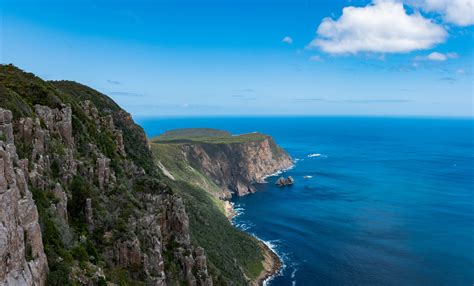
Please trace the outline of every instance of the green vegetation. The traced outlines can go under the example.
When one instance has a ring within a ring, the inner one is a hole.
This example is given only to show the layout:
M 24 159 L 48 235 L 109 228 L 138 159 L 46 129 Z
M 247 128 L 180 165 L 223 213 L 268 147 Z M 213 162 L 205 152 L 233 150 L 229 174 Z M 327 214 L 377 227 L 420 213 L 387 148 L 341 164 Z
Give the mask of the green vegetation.
M 262 269 L 262 253 L 255 238 L 233 227 L 225 216 L 222 203 L 216 196 L 221 190 L 214 182 L 189 165 L 177 147 L 187 142 L 200 142 L 212 149 L 218 144 L 238 143 L 264 140 L 267 136 L 256 133 L 234 136 L 224 131 L 209 129 L 187 129 L 169 132 L 155 139 L 152 145 L 154 156 L 150 150 L 142 128 L 133 123 L 130 116 L 108 97 L 83 85 L 69 81 L 44 81 L 32 74 L 24 72 L 11 65 L 0 65 L 0 106 L 11 110 L 15 119 L 28 116 L 37 119 L 34 106 L 38 104 L 61 109 L 65 103 L 72 108 L 72 129 L 76 147 L 72 151 L 75 159 L 80 161 L 77 174 L 65 182 L 61 160 L 67 151 L 59 135 L 51 133 L 49 142 L 50 168 L 45 170 L 45 185 L 40 188 L 30 187 L 38 210 L 44 248 L 48 261 L 49 271 L 47 285 L 78 285 L 73 276 L 78 270 L 92 278 L 95 264 L 103 269 L 108 281 L 121 285 L 146 285 L 138 269 L 125 269 L 108 265 L 106 256 L 114 242 L 130 239 L 135 230 L 130 225 L 130 221 L 140 217 L 145 206 L 139 197 L 148 194 L 177 194 L 183 198 L 190 221 L 191 237 L 194 244 L 204 247 L 209 260 L 209 269 L 216 285 L 247 285 L 245 277 L 256 278 Z M 127 158 L 117 151 L 115 135 L 86 115 L 80 103 L 88 99 L 97 107 L 99 116 L 112 115 L 116 128 L 122 131 Z M 98 151 L 111 159 L 110 165 L 118 179 L 115 184 L 104 190 L 99 188 L 97 180 L 89 176 L 89 170 L 95 170 Z M 173 245 L 168 245 L 163 255 L 168 277 L 178 284 L 182 283 L 181 266 L 173 253 Z M 68 194 L 68 225 L 59 218 L 55 206 L 59 201 L 52 191 L 58 182 Z M 31 168 L 33 149 L 31 145 L 16 139 L 17 152 L 21 158 L 29 158 Z M 87 225 L 85 203 L 89 197 L 92 203 L 94 224 L 92 228 Z M 164 179 L 154 160 L 163 163 L 175 177 L 176 181 Z M 146 171 L 146 175 L 135 176 L 127 166 L 126 158 Z M 34 259 L 30 245 L 26 244 L 26 260 Z M 96 284 L 105 285 L 106 281 L 99 279 Z M 40 122 L 44 129 L 46 123 Z
M 187 161 L 182 151 L 173 144 L 160 144 L 152 143 L 152 150 L 159 167 L 165 166 L 166 171 L 169 171 L 176 180 L 190 183 L 217 194 L 220 192 L 220 188 L 211 180 L 199 171 L 191 167 Z
M 49 83 L 58 89 L 71 96 L 77 101 L 82 101 L 89 100 L 96 106 L 99 111 L 102 111 L 106 109 L 112 111 L 117 111 L 121 110 L 120 108 L 113 100 L 91 88 L 76 82 L 72 81 L 61 80 L 59 81 L 50 81 Z
M 67 208 L 69 214 L 71 218 L 71 223 L 79 233 L 87 233 L 87 226 L 86 222 L 85 211 L 86 199 L 91 197 L 91 192 L 90 188 L 85 180 L 80 176 L 75 175 L 73 178 L 69 188 L 72 195 L 72 198 L 68 204 Z
M 231 136 L 231 133 L 222 130 L 207 128 L 184 128 L 180 129 L 176 129 L 167 131 L 159 136 L 160 139 L 164 140 L 183 139 L 187 139 L 195 137 L 226 137 Z
M 216 199 L 206 191 L 200 188 L 183 181 L 169 181 L 168 184 L 183 198 L 190 221 L 191 235 L 194 242 L 204 248 L 209 261 L 209 269 L 215 280 L 215 285 L 228 285 L 233 283 L 237 285 L 247 285 L 242 273 L 243 270 L 247 277 L 254 279 L 258 276 L 263 269 L 262 262 L 263 258 L 263 254 L 255 238 L 239 230 L 230 224 L 222 210 L 222 202 Z
M 49 285 L 70 285 L 69 274 L 71 270 L 73 257 L 66 248 L 63 242 L 63 237 L 56 224 L 54 221 L 54 216 L 49 207 L 51 206 L 52 194 L 44 192 L 35 188 L 31 188 L 32 193 L 38 210 L 44 248 L 48 260 L 48 264 L 50 271 L 47 283 Z
M 34 105 L 38 104 L 60 109 L 64 104 L 71 106 L 73 112 L 72 117 L 73 134 L 77 148 L 73 150 L 75 158 L 81 160 L 85 166 L 95 166 L 96 157 L 88 146 L 95 145 L 100 152 L 111 159 L 111 166 L 117 177 L 116 187 L 107 194 L 100 190 L 96 181 L 91 182 L 80 175 L 74 176 L 70 184 L 63 184 L 63 188 L 71 195 L 67 205 L 69 225 L 64 225 L 52 207 L 59 201 L 51 191 L 62 176 L 60 157 L 65 154 L 65 147 L 58 136 L 50 133 L 49 148 L 51 163 L 49 173 L 49 186 L 40 189 L 30 186 L 38 211 L 44 247 L 50 271 L 48 277 L 47 285 L 70 285 L 76 282 L 70 280 L 73 267 L 78 267 L 91 275 L 90 263 L 99 265 L 108 272 L 101 254 L 109 244 L 102 239 L 105 231 L 116 230 L 114 239 L 125 239 L 130 231 L 127 222 L 128 218 L 136 213 L 141 207 L 132 190 L 133 182 L 123 170 L 123 158 L 117 151 L 114 135 L 108 129 L 100 127 L 96 122 L 86 116 L 80 104 L 81 101 L 88 99 L 98 106 L 99 115 L 103 116 L 114 112 L 114 120 L 123 133 L 125 149 L 134 151 L 128 154 L 135 164 L 156 172 L 146 143 L 143 130 L 134 124 L 127 115 L 111 99 L 100 93 L 77 83 L 64 81 L 60 82 L 46 82 L 30 73 L 26 73 L 11 65 L 0 65 L 0 106 L 11 110 L 15 119 L 27 116 L 35 119 Z M 88 229 L 85 214 L 85 200 L 91 197 L 94 213 L 94 229 L 91 234 Z M 21 158 L 32 158 L 32 145 L 16 139 L 17 152 Z M 31 247 L 28 243 L 25 255 L 28 261 L 33 259 Z M 45 123 L 41 122 L 42 128 L 46 128 Z
M 238 135 L 232 135 L 228 132 L 214 129 L 198 128 L 194 128 L 190 129 L 180 129 L 168 131 L 157 137 L 152 138 L 152 143 L 174 143 L 181 144 L 179 143 L 198 142 L 214 144 L 219 144 L 242 143 L 256 141 L 261 141 L 269 137 L 265 135 L 260 133 L 250 133 Z
M 203 174 L 201 170 L 192 167 L 183 153 L 180 145 L 185 143 L 177 142 L 184 139 L 175 140 L 178 134 L 171 132 L 173 140 L 153 140 L 152 149 L 155 160 L 164 170 L 172 175 L 175 180 L 167 179 L 167 183 L 179 196 L 183 198 L 190 221 L 191 237 L 196 244 L 205 248 L 209 263 L 209 269 L 215 280 L 215 285 L 230 285 L 231 281 L 237 285 L 246 285 L 244 275 L 254 280 L 263 269 L 262 263 L 263 257 L 262 251 L 258 245 L 258 241 L 253 237 L 237 229 L 229 223 L 224 211 L 223 202 L 217 198 L 222 191 L 212 180 Z M 219 150 L 218 144 L 233 139 L 233 136 L 223 137 L 206 137 L 206 143 L 202 142 L 201 134 L 195 128 L 190 132 L 196 136 L 184 142 L 197 142 L 208 151 L 212 149 Z M 211 140 L 218 143 L 210 143 Z
M 48 82 L 64 94 L 68 94 L 76 101 L 81 101 L 90 100 L 97 108 L 101 116 L 108 115 L 112 115 L 115 125 L 121 130 L 123 134 L 124 143 L 127 155 L 139 166 L 143 168 L 151 175 L 156 175 L 156 169 L 151 159 L 151 154 L 147 146 L 143 129 L 139 126 L 133 123 L 129 114 L 124 111 L 111 99 L 105 95 L 84 85 L 71 81 L 66 81 L 52 81 Z M 98 138 L 101 147 L 106 149 L 115 145 L 115 143 L 109 141 L 110 135 L 100 138 L 91 128 L 91 126 L 86 126 L 89 132 L 94 138 Z M 78 135 L 84 134 L 84 131 L 79 128 L 74 128 Z M 110 152 L 105 152 L 106 156 L 112 159 L 116 154 L 110 154 Z M 74 124 L 80 126 L 84 118 L 78 118 L 81 119 Z M 85 140 L 79 140 L 81 143 L 92 138 L 88 138 Z M 86 146 L 83 144 L 78 144 L 78 146 Z M 111 161 L 115 162 L 116 160 Z

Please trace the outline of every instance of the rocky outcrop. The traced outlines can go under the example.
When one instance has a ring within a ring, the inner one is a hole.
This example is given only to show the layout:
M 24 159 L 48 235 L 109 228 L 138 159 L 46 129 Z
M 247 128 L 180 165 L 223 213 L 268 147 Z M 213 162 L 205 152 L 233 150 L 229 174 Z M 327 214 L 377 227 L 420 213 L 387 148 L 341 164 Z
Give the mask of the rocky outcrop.
M 65 285 L 130 284 L 134 282 L 146 285 L 213 285 L 213 281 L 222 281 L 226 274 L 210 262 L 206 254 L 211 252 L 201 248 L 191 234 L 190 219 L 182 199 L 164 183 L 152 158 L 149 144 L 142 128 L 135 124 L 131 116 L 106 96 L 75 82 L 47 82 L 11 66 L 0 65 L 0 285 Z
M 98 189 L 105 191 L 115 189 L 117 182 L 114 170 L 111 165 L 112 160 L 104 155 L 95 144 L 88 144 L 84 150 L 91 158 L 76 158 L 77 151 L 70 123 L 70 108 L 65 106 L 59 109 L 35 105 L 39 118 L 20 118 L 14 124 L 11 112 L 0 108 L 0 217 L 2 224 L 0 230 L 0 285 L 44 285 L 48 272 L 47 260 L 43 248 L 41 232 L 36 207 L 27 185 L 30 184 L 45 194 L 49 192 L 55 198 L 51 202 L 50 211 L 55 214 L 57 227 L 63 232 L 63 240 L 73 242 L 67 204 L 75 197 L 68 188 L 75 174 L 82 174 L 90 185 L 97 183 Z M 207 270 L 207 259 L 202 248 L 196 248 L 191 242 L 188 217 L 182 200 L 178 197 L 158 192 L 157 194 L 141 194 L 138 199 L 144 206 L 137 216 L 131 217 L 127 223 L 127 235 L 116 241 L 111 233 L 104 233 L 104 241 L 111 243 L 115 240 L 111 247 L 106 247 L 102 255 L 105 259 L 108 267 L 117 267 L 125 269 L 133 269 L 132 276 L 136 279 L 145 279 L 147 285 L 164 285 L 173 284 L 175 279 L 183 279 L 190 285 L 212 285 L 212 279 Z M 89 115 L 97 124 L 113 134 L 119 156 L 126 157 L 122 131 L 117 129 L 111 116 L 100 117 L 93 104 L 88 102 Z M 106 279 L 102 267 L 86 262 L 87 269 L 96 269 L 91 277 L 84 268 L 73 266 L 69 278 L 84 284 L 94 284 L 100 279 Z M 93 233 L 100 223 L 94 212 L 94 204 L 92 198 L 86 198 L 83 207 L 87 233 Z M 177 262 L 181 273 L 167 274 L 165 268 L 166 262 L 162 255 L 166 250 Z M 145 171 L 137 166 L 131 161 L 125 160 L 123 164 L 126 173 L 133 178 L 145 176 Z M 31 157 L 19 160 L 14 143 L 15 137 L 26 146 L 31 146 Z M 78 244 L 87 241 L 87 237 L 80 236 Z M 58 152 L 58 146 L 65 147 Z
M 183 144 L 181 148 L 191 166 L 196 169 L 200 170 L 222 188 L 223 194 L 223 198 L 229 198 L 233 192 L 239 196 L 248 194 L 256 191 L 254 183 L 264 183 L 266 177 L 277 172 L 292 166 L 292 159 L 285 151 L 278 147 L 270 136 L 265 136 L 264 139 L 238 143 L 220 144 L 197 142 L 191 142 Z
M 83 174 L 89 184 L 97 184 L 99 191 L 113 190 L 118 182 L 111 164 L 113 160 L 103 155 L 96 144 L 88 144 L 84 151 L 92 158 L 75 158 L 76 149 L 70 123 L 70 108 L 54 109 L 36 104 L 35 108 L 40 118 L 21 118 L 15 123 L 17 138 L 27 145 L 31 145 L 31 157 L 19 160 L 14 143 L 13 115 L 8 110 L 0 109 L 0 202 L 0 217 L 2 224 L 0 230 L 0 285 L 44 285 L 48 272 L 47 260 L 43 248 L 41 232 L 35 203 L 28 188 L 28 183 L 53 197 L 50 208 L 55 214 L 57 227 L 64 230 L 68 241 L 72 240 L 69 223 L 68 204 L 75 196 L 68 188 L 71 178 L 78 174 Z M 188 217 L 182 199 L 173 195 L 159 192 L 159 189 L 166 189 L 166 185 L 160 183 L 157 191 L 155 186 L 149 190 L 157 193 L 144 193 L 135 198 L 143 206 L 137 216 L 130 217 L 127 223 L 128 233 L 120 239 L 115 239 L 111 231 L 104 234 L 103 240 L 113 245 L 106 247 L 102 255 L 105 259 L 108 267 L 117 267 L 125 269 L 132 269 L 132 277 L 138 278 L 145 277 L 146 285 L 166 285 L 174 283 L 172 279 L 183 279 L 190 285 L 212 286 L 212 278 L 207 271 L 207 259 L 203 248 L 195 247 L 191 242 Z M 100 116 L 91 102 L 83 105 L 89 108 L 87 114 L 100 125 L 98 132 L 110 131 L 116 137 L 117 153 L 122 156 L 126 156 L 122 132 L 115 127 L 112 116 Z M 105 277 L 102 267 L 86 262 L 87 269 L 95 269 L 93 276 L 88 275 L 86 270 L 76 265 L 71 268 L 70 278 L 83 284 L 93 284 Z M 93 233 L 100 223 L 94 213 L 93 199 L 89 197 L 84 200 L 83 210 L 88 233 Z M 166 250 L 177 260 L 179 273 L 168 276 L 165 269 L 166 262 L 162 255 Z M 137 166 L 131 161 L 125 160 L 123 165 L 127 173 L 133 178 L 145 177 L 145 171 Z M 51 151 L 58 146 L 66 147 L 59 153 Z M 80 236 L 78 244 L 87 241 L 86 237 Z M 59 140 L 60 145 L 52 146 L 52 140 Z M 62 162 L 55 168 L 53 162 Z
M 43 249 L 42 236 L 38 218 L 38 213 L 23 170 L 19 164 L 19 160 L 13 138 L 11 137 L 12 131 L 12 116 L 11 112 L 0 108 L 0 129 L 5 135 L 5 140 L 0 140 L 0 285 L 45 285 L 48 268 L 46 256 Z
M 39 105 L 35 105 L 35 111 L 38 116 L 42 119 L 46 126 L 49 131 L 55 134 L 59 134 L 62 139 L 67 147 L 71 148 L 74 146 L 74 142 L 72 134 L 72 110 L 70 106 L 62 105 L 60 109 L 56 108 L 52 109 L 47 106 Z
M 294 180 L 292 176 L 289 176 L 286 180 L 284 177 L 280 177 L 275 183 L 277 186 L 282 187 L 286 186 L 290 186 L 294 184 Z
M 115 175 L 112 169 L 110 167 L 110 162 L 112 161 L 108 158 L 101 154 L 99 158 L 97 159 L 96 168 L 96 174 L 99 186 L 101 189 L 105 189 L 107 187 L 113 187 L 113 185 L 116 181 Z

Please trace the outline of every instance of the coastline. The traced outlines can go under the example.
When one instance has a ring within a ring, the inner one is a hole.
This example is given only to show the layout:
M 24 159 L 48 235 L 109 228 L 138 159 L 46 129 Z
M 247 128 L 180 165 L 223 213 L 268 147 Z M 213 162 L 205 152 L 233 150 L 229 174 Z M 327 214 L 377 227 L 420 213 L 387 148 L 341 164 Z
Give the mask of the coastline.
M 258 286 L 266 285 L 266 283 L 279 273 L 283 266 L 283 262 L 282 261 L 275 251 L 270 248 L 264 241 L 256 237 L 259 241 L 259 245 L 263 252 L 264 258 L 262 263 L 264 268 L 256 280 L 251 283 L 251 285 Z
M 258 241 L 258 245 L 261 249 L 263 253 L 263 257 L 262 264 L 264 268 L 256 279 L 252 281 L 250 281 L 249 285 L 256 286 L 260 286 L 264 285 L 279 273 L 283 267 L 283 261 L 276 252 L 276 251 L 269 246 L 267 242 L 261 239 L 254 234 L 241 229 L 254 237 Z M 238 228 L 232 220 L 240 214 L 234 209 L 234 204 L 228 201 L 224 201 L 226 215 L 230 222 L 234 227 Z
M 266 285 L 272 278 L 278 275 L 284 266 L 283 261 L 280 257 L 276 251 L 269 246 L 267 242 L 253 234 L 245 231 L 255 237 L 258 241 L 258 246 L 262 249 L 264 258 L 262 262 L 264 268 L 255 281 L 251 281 L 249 285 L 256 286 L 262 286 Z M 226 201 L 226 215 L 231 223 L 234 225 L 233 219 L 240 214 L 234 209 L 234 205 L 232 202 Z M 263 177 L 262 179 L 264 183 L 268 183 L 266 180 L 267 178 L 277 176 L 292 169 L 296 166 L 296 162 L 292 158 L 292 163 L 290 167 L 284 168 L 273 173 Z
M 273 173 L 265 176 L 261 179 L 263 183 L 269 183 L 266 180 L 267 178 L 281 175 L 283 173 L 288 171 L 292 169 L 296 166 L 296 162 L 292 159 L 292 163 L 290 167 L 284 168 Z

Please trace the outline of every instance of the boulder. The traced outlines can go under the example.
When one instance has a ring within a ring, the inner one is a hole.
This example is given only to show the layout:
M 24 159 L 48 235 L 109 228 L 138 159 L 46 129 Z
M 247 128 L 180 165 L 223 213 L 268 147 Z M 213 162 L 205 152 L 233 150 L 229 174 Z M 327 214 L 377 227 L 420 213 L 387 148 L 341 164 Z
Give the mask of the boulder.
M 276 185 L 280 187 L 293 185 L 294 184 L 294 180 L 292 176 L 289 176 L 286 180 L 284 177 L 280 177 L 276 182 Z

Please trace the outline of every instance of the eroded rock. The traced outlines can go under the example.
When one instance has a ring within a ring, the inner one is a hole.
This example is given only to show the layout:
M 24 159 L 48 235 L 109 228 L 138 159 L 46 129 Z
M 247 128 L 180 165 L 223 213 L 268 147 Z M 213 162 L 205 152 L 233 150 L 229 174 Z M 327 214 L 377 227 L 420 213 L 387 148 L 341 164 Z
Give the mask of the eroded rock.
M 47 260 L 43 247 L 41 231 L 38 219 L 38 213 L 34 201 L 26 183 L 26 179 L 22 169 L 18 165 L 18 157 L 16 153 L 15 147 L 12 143 L 5 145 L 5 142 L 0 141 L 0 285 L 45 285 L 46 277 L 48 270 Z M 3 122 L 5 125 L 5 118 Z

